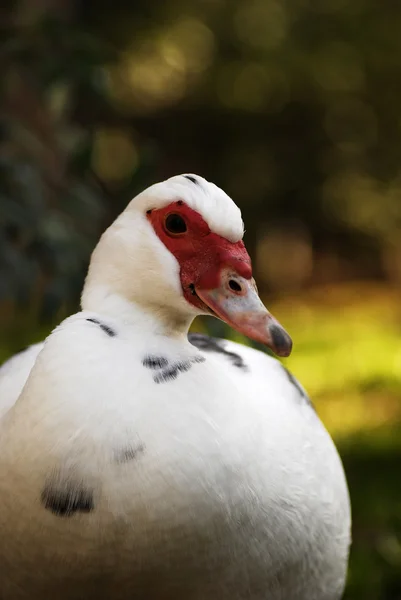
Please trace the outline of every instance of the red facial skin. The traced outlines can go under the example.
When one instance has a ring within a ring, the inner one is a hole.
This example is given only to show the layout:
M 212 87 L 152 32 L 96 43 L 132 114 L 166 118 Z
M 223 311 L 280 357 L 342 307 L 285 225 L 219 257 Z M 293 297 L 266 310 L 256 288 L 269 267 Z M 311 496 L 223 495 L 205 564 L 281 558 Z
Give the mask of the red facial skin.
M 234 243 L 212 232 L 208 225 L 199 213 L 189 207 L 182 201 L 178 200 L 165 207 L 148 211 L 147 217 L 161 241 L 176 258 L 180 266 L 180 278 L 185 299 L 197 308 L 204 310 L 205 306 L 201 299 L 195 294 L 193 286 L 200 286 L 204 289 L 212 289 L 219 286 L 222 268 L 232 268 L 234 272 L 248 280 L 252 278 L 252 270 L 250 258 L 242 240 Z M 168 231 L 165 225 L 166 218 L 172 214 L 179 214 L 184 220 L 188 229 L 183 233 L 173 234 Z
M 212 232 L 203 218 L 180 199 L 161 209 L 149 210 L 147 216 L 157 236 L 177 260 L 180 266 L 180 277 L 184 298 L 192 305 L 204 313 L 212 314 L 221 319 L 241 333 L 259 342 L 267 344 L 279 356 L 288 356 L 292 348 L 291 338 L 263 305 L 258 295 L 252 275 L 251 261 L 242 240 L 234 243 Z M 180 220 L 171 219 L 167 226 L 166 219 L 171 215 L 179 215 L 185 222 L 186 230 L 178 233 L 170 232 L 168 227 L 179 230 Z

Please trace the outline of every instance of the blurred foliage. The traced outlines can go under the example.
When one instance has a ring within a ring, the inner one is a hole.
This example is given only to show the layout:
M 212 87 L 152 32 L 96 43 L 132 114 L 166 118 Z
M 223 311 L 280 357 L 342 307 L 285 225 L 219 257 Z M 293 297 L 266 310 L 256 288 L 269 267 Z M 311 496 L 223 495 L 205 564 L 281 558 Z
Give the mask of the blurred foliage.
M 247 230 L 247 242 L 254 257 L 260 285 L 277 292 L 299 289 L 312 282 L 379 277 L 401 278 L 401 249 L 398 233 L 401 219 L 400 136 L 401 65 L 398 30 L 401 24 L 401 5 L 389 0 L 377 4 L 371 0 L 199 0 L 140 0 L 130 7 L 124 1 L 22 0 L 1 7 L 0 168 L 1 299 L 23 302 L 34 295 L 43 314 L 54 314 L 63 304 L 75 307 L 91 249 L 100 233 L 134 193 L 156 180 L 179 172 L 198 171 L 224 187 L 243 209 Z
M 136 185 L 130 164 L 127 180 L 116 190 L 106 190 L 92 166 L 105 143 L 101 130 L 96 127 L 96 111 L 81 124 L 75 109 L 80 96 L 115 115 L 108 101 L 105 68 L 117 55 L 105 42 L 84 31 L 77 25 L 71 33 L 69 20 L 59 15 L 45 12 L 44 8 L 33 15 L 10 10 L 2 35 L 1 55 L 2 77 L 0 91 L 2 111 L 0 117 L 0 303 L 14 302 L 17 308 L 35 307 L 37 316 L 51 318 L 63 307 L 65 311 L 76 308 L 91 252 L 101 232 L 125 204 L 130 185 Z M 121 154 L 113 157 L 113 134 L 106 139 L 108 158 L 111 162 L 117 158 L 121 169 Z M 33 5 L 21 3 L 28 13 Z M 141 173 L 137 167 L 135 176 L 140 183 Z
M 401 381 L 400 316 L 397 287 L 401 280 L 401 36 L 401 5 L 393 0 L 196 0 L 138 0 L 131 4 L 118 0 L 22 0 L 3 2 L 0 11 L 0 303 L 1 359 L 24 344 L 44 337 L 54 323 L 76 309 L 91 251 L 102 231 L 137 192 L 153 182 L 181 172 L 197 172 L 223 187 L 241 207 L 247 228 L 246 243 L 253 258 L 259 287 L 295 340 L 295 351 L 288 363 L 313 396 L 320 414 L 340 445 L 349 477 L 354 513 L 354 542 L 347 599 L 401 600 L 401 502 L 396 477 L 400 455 Z M 237 336 L 216 320 L 195 324 L 222 335 Z M 333 284 L 360 280 L 380 283 L 337 287 Z

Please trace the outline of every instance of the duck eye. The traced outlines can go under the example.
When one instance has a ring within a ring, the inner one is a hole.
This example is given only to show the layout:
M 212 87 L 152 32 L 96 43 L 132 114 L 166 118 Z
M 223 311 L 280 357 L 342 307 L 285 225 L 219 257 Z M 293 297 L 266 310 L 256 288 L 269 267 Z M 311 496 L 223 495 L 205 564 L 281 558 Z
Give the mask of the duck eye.
M 184 220 L 180 215 L 176 214 L 171 214 L 166 217 L 165 224 L 166 231 L 172 234 L 181 234 L 186 232 L 187 228 L 186 224 Z

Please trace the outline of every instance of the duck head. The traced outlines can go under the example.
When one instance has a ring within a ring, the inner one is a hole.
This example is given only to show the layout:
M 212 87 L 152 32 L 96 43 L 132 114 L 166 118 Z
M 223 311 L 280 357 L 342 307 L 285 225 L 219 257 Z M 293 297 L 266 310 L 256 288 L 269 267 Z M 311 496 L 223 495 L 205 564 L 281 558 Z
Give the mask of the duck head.
M 128 320 L 142 311 L 145 320 L 153 316 L 154 322 L 171 333 L 187 330 L 194 316 L 208 314 L 219 318 L 241 333 L 252 339 L 265 344 L 278 356 L 289 356 L 292 346 L 291 338 L 260 300 L 252 273 L 251 261 L 242 239 L 244 232 L 240 210 L 226 193 L 215 185 L 196 175 L 180 175 L 154 185 L 137 196 L 102 236 L 93 253 L 82 297 L 82 307 L 88 310 L 123 315 Z

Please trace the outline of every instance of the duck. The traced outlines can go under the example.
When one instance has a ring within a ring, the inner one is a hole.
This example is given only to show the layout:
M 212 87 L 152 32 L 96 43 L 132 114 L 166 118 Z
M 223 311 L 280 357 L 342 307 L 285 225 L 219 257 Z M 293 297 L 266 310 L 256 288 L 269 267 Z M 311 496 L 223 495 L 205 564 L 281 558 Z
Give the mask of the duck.
M 251 261 L 243 241 L 244 227 L 239 207 L 222 189 L 198 175 L 184 173 L 151 186 L 135 197 L 101 237 L 92 255 L 81 298 L 81 310 L 60 323 L 42 343 L 36 344 L 5 363 L 0 370 L 0 599 L 5 600 L 127 600 L 208 600 L 340 600 L 344 591 L 351 538 L 351 511 L 346 477 L 337 449 L 302 386 L 277 358 L 242 344 L 188 332 L 194 317 L 212 314 L 246 337 L 266 345 L 278 358 L 290 355 L 292 338 L 261 302 L 252 273 Z

